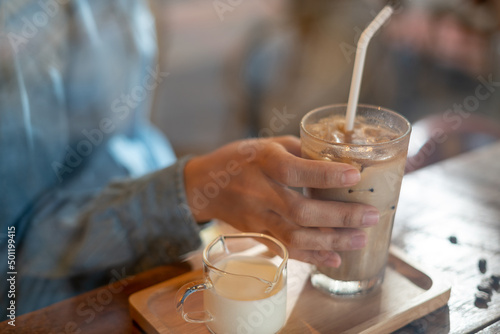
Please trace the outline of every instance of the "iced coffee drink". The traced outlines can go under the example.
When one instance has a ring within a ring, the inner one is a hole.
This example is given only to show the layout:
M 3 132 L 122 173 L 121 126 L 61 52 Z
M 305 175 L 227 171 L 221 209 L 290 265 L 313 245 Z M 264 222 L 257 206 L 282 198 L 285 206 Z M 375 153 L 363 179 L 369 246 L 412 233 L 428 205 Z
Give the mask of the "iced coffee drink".
M 305 158 L 347 163 L 357 167 L 361 174 L 361 181 L 354 186 L 346 188 L 324 189 L 305 189 L 306 196 L 317 199 L 362 203 L 376 206 L 380 212 L 380 220 L 376 226 L 365 229 L 368 238 L 366 247 L 360 250 L 339 252 L 342 262 L 339 268 L 319 267 L 312 274 L 311 281 L 314 286 L 331 294 L 351 296 L 367 293 L 382 283 L 390 244 L 393 222 L 397 206 L 402 178 L 403 177 L 411 128 L 407 120 L 398 114 L 389 110 L 377 107 L 359 105 L 353 131 L 347 132 L 344 130 L 346 105 L 337 105 L 320 108 L 312 111 L 303 118 L 301 126 L 302 154 Z

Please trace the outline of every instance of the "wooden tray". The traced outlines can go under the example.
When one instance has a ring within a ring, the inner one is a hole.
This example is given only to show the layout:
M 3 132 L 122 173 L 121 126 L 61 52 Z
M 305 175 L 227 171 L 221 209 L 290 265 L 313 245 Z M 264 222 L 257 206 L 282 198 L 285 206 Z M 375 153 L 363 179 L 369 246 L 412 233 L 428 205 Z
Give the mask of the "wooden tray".
M 391 247 L 388 267 L 382 289 L 368 296 L 356 299 L 343 299 L 333 298 L 314 289 L 309 281 L 310 265 L 292 260 L 288 262 L 287 323 L 280 333 L 389 333 L 429 313 L 446 304 L 450 295 L 450 284 L 433 273 L 420 269 L 405 258 L 401 251 Z M 175 295 L 178 289 L 186 283 L 202 278 L 202 271 L 194 271 L 140 291 L 130 296 L 129 300 L 131 316 L 147 333 L 198 334 L 210 333 L 203 324 L 186 323 L 175 311 Z M 188 311 L 202 310 L 202 293 L 196 293 L 190 297 L 186 306 Z

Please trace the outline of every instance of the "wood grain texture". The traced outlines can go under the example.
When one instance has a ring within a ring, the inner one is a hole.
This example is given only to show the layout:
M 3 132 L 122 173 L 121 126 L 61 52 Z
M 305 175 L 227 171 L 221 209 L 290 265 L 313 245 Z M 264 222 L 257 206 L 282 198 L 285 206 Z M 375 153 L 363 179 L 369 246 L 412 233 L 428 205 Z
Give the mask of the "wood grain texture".
M 496 334 L 500 333 L 500 321 L 498 321 L 493 324 L 489 326 L 478 332 L 478 334 Z
M 500 144 L 497 143 L 487 147 L 429 167 L 406 176 L 403 183 L 393 235 L 393 243 L 404 251 L 408 256 L 425 265 L 442 271 L 452 282 L 452 292 L 448 306 L 426 316 L 396 332 L 398 333 L 473 333 L 500 321 L 500 292 L 493 293 L 492 299 L 487 308 L 479 308 L 474 305 L 476 288 L 482 279 L 494 273 L 500 274 Z M 487 259 L 487 271 L 484 275 L 479 271 L 478 264 L 480 259 Z M 457 244 L 450 242 L 450 236 L 456 237 Z M 494 333 L 500 333 L 497 326 L 492 329 Z
M 293 260 L 289 261 L 288 270 L 287 309 L 287 322 L 280 333 L 343 333 L 362 334 L 388 333 L 446 304 L 449 297 L 450 286 L 437 275 L 428 275 L 414 264 L 409 264 L 402 253 L 393 250 L 389 260 L 389 266 L 382 289 L 370 295 L 356 299 L 335 299 L 320 292 L 312 287 L 309 280 L 310 265 Z M 148 334 L 180 334 L 184 333 L 199 334 L 208 334 L 209 332 L 203 324 L 186 323 L 175 311 L 175 296 L 181 285 L 202 279 L 202 271 L 194 271 L 133 294 L 130 299 L 132 317 Z M 202 293 L 194 293 L 186 301 L 192 311 L 203 311 Z
M 118 333 L 142 333 L 142 330 L 133 323 L 129 313 L 128 297 L 133 293 L 158 283 L 188 272 L 191 267 L 185 264 L 180 264 L 175 266 L 161 266 L 144 273 L 129 277 L 114 283 L 112 287 L 105 286 L 27 314 L 16 317 L 16 327 L 9 326 L 6 321 L 0 323 L 0 333 L 11 334 L 25 333 L 34 334 L 54 334 L 101 333 L 105 334 Z M 104 299 L 103 295 L 112 295 L 111 301 Z M 119 286 L 123 286 L 122 290 L 117 293 L 113 292 L 120 290 Z M 99 304 L 99 300 L 106 301 Z

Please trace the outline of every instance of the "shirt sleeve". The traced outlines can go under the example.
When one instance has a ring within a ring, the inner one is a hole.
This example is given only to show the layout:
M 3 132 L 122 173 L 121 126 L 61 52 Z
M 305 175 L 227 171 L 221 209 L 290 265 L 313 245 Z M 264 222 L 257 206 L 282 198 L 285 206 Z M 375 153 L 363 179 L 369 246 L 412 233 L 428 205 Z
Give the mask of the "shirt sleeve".
M 200 246 L 199 228 L 186 203 L 183 175 L 184 166 L 190 157 L 184 157 L 172 165 L 136 179 L 129 179 L 112 182 L 96 194 L 89 191 L 78 192 L 61 189 L 50 192 L 37 201 L 30 215 L 28 228 L 18 248 L 17 269 L 17 294 L 18 314 L 29 312 L 94 288 L 108 284 L 113 280 L 122 279 L 158 265 L 177 262 L 187 253 L 196 249 Z
M 182 255 L 197 248 L 200 244 L 197 225 L 186 203 L 183 175 L 183 170 L 188 156 L 168 167 L 139 178 L 112 182 L 96 195 L 87 191 L 66 193 L 65 189 L 51 192 L 38 201 L 36 211 L 24 238 L 20 258 L 25 275 L 58 278 L 74 276 L 98 270 L 103 270 L 126 264 L 136 272 L 158 265 L 178 261 Z

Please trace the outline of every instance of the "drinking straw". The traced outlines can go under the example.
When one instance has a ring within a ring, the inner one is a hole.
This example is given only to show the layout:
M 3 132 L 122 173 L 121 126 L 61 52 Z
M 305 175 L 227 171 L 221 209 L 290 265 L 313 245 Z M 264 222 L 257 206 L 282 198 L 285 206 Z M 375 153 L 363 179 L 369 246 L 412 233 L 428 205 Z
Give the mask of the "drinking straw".
M 362 33 L 358 42 L 353 73 L 352 78 L 346 114 L 346 120 L 345 131 L 350 132 L 353 130 L 359 96 L 360 87 L 362 79 L 362 75 L 366 56 L 367 48 L 372 37 L 393 13 L 395 8 L 400 3 L 397 1 L 390 1 L 388 5 L 385 6 Z

